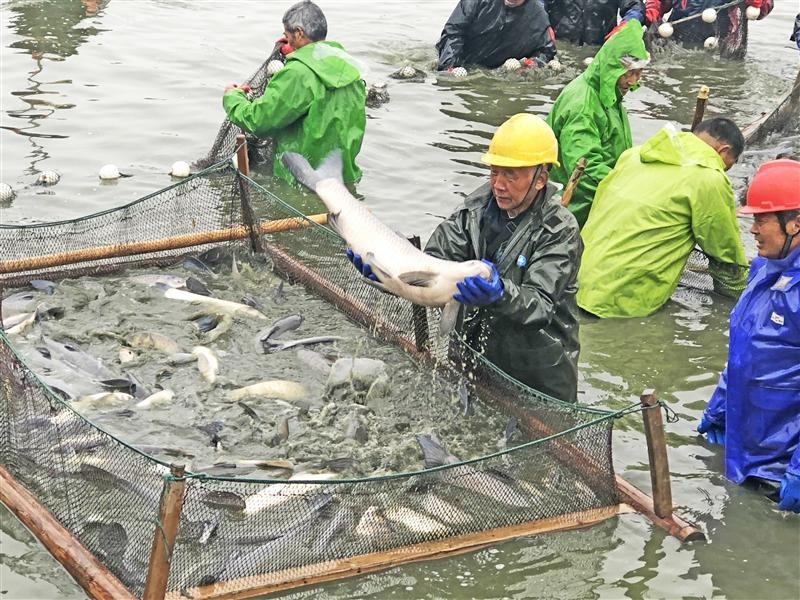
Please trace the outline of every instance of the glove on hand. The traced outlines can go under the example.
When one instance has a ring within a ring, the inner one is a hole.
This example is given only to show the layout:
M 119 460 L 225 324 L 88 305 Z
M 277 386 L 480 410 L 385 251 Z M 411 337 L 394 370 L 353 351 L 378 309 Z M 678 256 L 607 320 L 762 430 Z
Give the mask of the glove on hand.
M 282 36 L 276 40 L 276 44 L 281 43 L 280 52 L 284 57 L 285 56 L 294 51 L 294 48 L 290 45 L 286 36 Z
M 704 414 L 697 428 L 698 433 L 705 433 L 707 441 L 711 444 L 715 444 L 724 445 L 725 435 L 724 427 L 715 424 L 710 421 L 705 414 Z
M 499 300 L 504 294 L 504 286 L 495 265 L 486 259 L 481 260 L 491 268 L 491 279 L 487 281 L 482 276 L 474 276 L 466 277 L 463 281 L 456 284 L 459 292 L 453 296 L 454 299 L 463 304 L 475 306 L 483 306 L 491 304 Z
M 660 8 L 660 0 L 647 0 L 645 4 L 645 24 L 649 25 L 655 23 L 661 19 L 662 15 Z
M 787 472 L 785 473 L 780 485 L 780 492 L 779 490 L 780 500 L 778 506 L 779 509 L 800 513 L 800 478 Z
M 373 281 L 379 281 L 376 275 L 372 271 L 370 265 L 363 262 L 361 257 L 350 248 L 347 248 L 345 253 L 347 257 L 363 276 Z

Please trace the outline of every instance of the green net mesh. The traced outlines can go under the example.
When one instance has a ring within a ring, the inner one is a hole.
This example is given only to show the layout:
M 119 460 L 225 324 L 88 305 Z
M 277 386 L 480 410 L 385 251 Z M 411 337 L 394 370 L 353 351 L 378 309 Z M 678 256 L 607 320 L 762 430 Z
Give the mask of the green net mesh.
M 76 220 L 35 226 L 0 226 L 0 287 L 17 287 L 38 278 L 56 279 L 109 273 L 135 265 L 172 264 L 188 253 L 224 244 L 261 248 L 268 258 L 263 264 L 325 299 L 382 339 L 403 347 L 433 374 L 428 386 L 452 389 L 466 373 L 479 401 L 514 415 L 525 440 L 519 445 L 482 458 L 422 471 L 366 479 L 296 480 L 245 480 L 189 474 L 167 589 L 178 594 L 206 584 L 243 586 L 300 579 L 326 572 L 337 560 L 389 551 L 403 552 L 417 544 L 613 506 L 618 502 L 611 452 L 613 414 L 560 402 L 513 381 L 455 337 L 441 341 L 434 333 L 438 327 L 439 310 L 423 309 L 366 285 L 344 256 L 344 242 L 328 228 L 303 220 L 304 226 L 262 235 L 249 235 L 249 223 L 272 223 L 301 216 L 296 210 L 235 170 L 229 162 L 214 166 L 178 184 L 119 208 Z M 2 464 L 137 596 L 142 594 L 167 465 L 145 455 L 78 415 L 29 368 L 6 335 L 0 333 L 0 427 Z

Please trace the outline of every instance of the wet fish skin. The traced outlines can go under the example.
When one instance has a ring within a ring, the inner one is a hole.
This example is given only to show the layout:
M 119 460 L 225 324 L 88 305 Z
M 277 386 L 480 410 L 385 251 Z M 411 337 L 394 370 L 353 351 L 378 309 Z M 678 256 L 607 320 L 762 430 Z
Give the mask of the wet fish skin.
M 103 392 L 80 397 L 71 403 L 72 408 L 77 410 L 94 409 L 101 407 L 107 407 L 122 404 L 130 404 L 135 398 L 129 394 L 116 391 L 114 392 Z
M 51 281 L 47 280 L 37 279 L 33 279 L 35 280 L 30 280 L 29 284 L 36 290 L 44 293 L 48 295 L 53 295 L 58 286 L 57 284 Z
M 94 357 L 82 350 L 72 342 L 59 342 L 46 336 L 41 336 L 50 359 L 57 361 L 62 361 L 78 370 L 88 374 L 95 379 L 114 379 L 115 375 L 104 365 L 100 359 Z
M 207 491 L 201 495 L 200 501 L 210 507 L 235 511 L 243 511 L 246 505 L 243 497 L 233 492 L 215 490 L 211 491 Z
M 133 348 L 148 349 L 152 349 L 160 351 L 166 354 L 174 355 L 180 353 L 180 348 L 177 343 L 166 335 L 156 332 L 138 332 L 129 337 L 127 340 L 128 345 Z
M 471 397 L 467 383 L 467 379 L 463 378 L 459 386 L 458 391 L 458 395 L 461 407 L 463 412 L 463 416 L 467 416 L 472 413 Z
M 318 336 L 294 340 L 284 342 L 275 342 L 268 339 L 263 342 L 263 348 L 265 353 L 272 353 L 282 351 L 296 346 L 307 345 L 313 345 L 323 343 L 327 343 L 344 340 L 345 338 L 338 336 Z
M 185 288 L 187 284 L 187 279 L 177 275 L 156 273 L 154 274 L 142 274 L 128 277 L 129 281 L 142 285 L 154 287 L 158 286 L 165 288 Z
M 262 320 L 267 320 L 266 315 L 246 305 L 213 297 L 209 297 L 178 289 L 170 288 L 164 292 L 164 296 L 171 299 L 179 300 L 191 303 L 204 305 L 220 311 L 226 312 L 232 315 L 240 315 Z
M 192 349 L 192 354 L 197 357 L 197 361 L 198 369 L 201 375 L 208 383 L 213 384 L 216 382 L 217 375 L 219 371 L 219 363 L 217 357 L 209 348 L 202 346 L 197 346 Z
M 187 257 L 182 263 L 183 267 L 188 270 L 202 275 L 206 275 L 216 279 L 218 276 L 211 268 L 198 258 L 194 257 Z
M 136 408 L 143 409 L 148 409 L 157 406 L 169 405 L 175 397 L 175 393 L 165 388 L 147 396 L 135 405 Z
M 292 381 L 284 380 L 269 380 L 229 391 L 226 395 L 226 400 L 237 402 L 247 397 L 264 397 L 282 400 L 297 400 L 308 396 L 308 392 L 303 385 Z M 288 403 L 287 406 L 293 406 Z
M 210 291 L 206 285 L 200 280 L 194 277 L 187 277 L 185 286 L 187 290 L 195 294 L 206 296 L 210 296 L 212 295 Z
M 297 314 L 293 314 L 280 318 L 268 327 L 263 329 L 257 334 L 258 348 L 272 338 L 277 338 L 289 331 L 295 330 L 301 326 L 304 321 L 304 316 Z
M 256 421 L 261 421 L 261 419 L 257 412 L 251 407 L 247 404 L 242 401 L 237 402 L 237 403 L 247 415 L 251 418 Z

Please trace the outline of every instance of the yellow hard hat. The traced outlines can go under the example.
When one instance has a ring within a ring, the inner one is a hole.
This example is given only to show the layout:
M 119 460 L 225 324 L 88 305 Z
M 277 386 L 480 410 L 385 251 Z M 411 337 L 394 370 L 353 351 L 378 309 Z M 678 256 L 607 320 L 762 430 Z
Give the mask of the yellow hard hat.
M 558 142 L 550 126 L 541 118 L 532 114 L 520 113 L 511 117 L 500 126 L 495 133 L 490 143 L 488 151 L 481 157 L 481 161 L 492 166 L 505 167 L 520 167 L 533 166 L 548 163 L 560 166 L 558 159 Z

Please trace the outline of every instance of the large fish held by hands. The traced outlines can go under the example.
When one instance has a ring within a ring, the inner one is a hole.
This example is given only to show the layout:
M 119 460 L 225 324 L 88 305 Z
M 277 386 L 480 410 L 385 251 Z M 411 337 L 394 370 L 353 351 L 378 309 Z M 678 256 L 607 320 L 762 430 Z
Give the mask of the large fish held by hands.
M 426 254 L 385 225 L 369 211 L 363 203 L 355 199 L 343 183 L 341 151 L 335 150 L 328 155 L 316 171 L 302 155 L 288 151 L 282 155 L 282 162 L 298 181 L 316 193 L 329 210 L 328 223 L 371 268 L 385 290 L 419 305 L 431 307 L 445 307 L 439 331 L 445 332 L 453 328 L 460 304 L 452 298 L 458 291 L 456 284 L 469 276 L 480 276 L 487 280 L 491 278 L 490 267 L 478 260 L 459 262 L 443 260 Z

